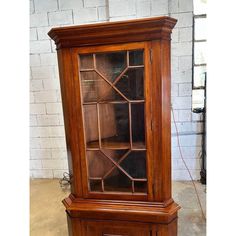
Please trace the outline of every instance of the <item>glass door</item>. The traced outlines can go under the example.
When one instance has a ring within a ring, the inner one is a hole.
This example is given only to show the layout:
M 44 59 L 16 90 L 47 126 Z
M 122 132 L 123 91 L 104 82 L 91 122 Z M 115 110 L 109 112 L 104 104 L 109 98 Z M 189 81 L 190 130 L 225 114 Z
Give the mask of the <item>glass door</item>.
M 140 49 L 108 51 L 104 52 L 78 53 L 79 61 L 79 73 L 83 113 L 84 135 L 85 140 L 88 193 L 107 194 L 114 194 L 147 195 L 148 188 L 147 171 L 146 129 L 145 126 L 145 88 L 144 84 L 145 77 L 144 48 L 138 48 Z

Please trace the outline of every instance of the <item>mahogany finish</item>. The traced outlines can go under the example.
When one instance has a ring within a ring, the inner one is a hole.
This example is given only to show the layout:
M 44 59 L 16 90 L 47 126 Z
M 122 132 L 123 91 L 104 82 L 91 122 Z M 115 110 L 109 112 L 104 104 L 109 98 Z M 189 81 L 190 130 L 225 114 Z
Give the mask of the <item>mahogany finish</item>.
M 94 236 L 177 236 L 177 212 L 180 207 L 173 201 L 171 191 L 171 155 L 170 80 L 170 34 L 177 20 L 166 16 L 135 20 L 56 28 L 51 29 L 48 34 L 56 42 L 58 59 L 68 158 L 69 170 L 71 177 L 71 193 L 69 197 L 63 200 L 68 218 L 69 235 Z

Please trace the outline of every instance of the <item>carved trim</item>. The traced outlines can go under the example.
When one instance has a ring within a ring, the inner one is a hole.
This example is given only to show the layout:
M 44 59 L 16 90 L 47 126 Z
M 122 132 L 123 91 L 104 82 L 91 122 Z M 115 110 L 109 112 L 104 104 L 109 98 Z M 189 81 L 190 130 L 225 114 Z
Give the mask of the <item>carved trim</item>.
M 164 40 L 170 40 L 170 36 L 172 29 L 175 25 L 177 21 L 176 19 L 169 17 L 165 16 L 163 17 L 156 17 L 116 22 L 112 22 L 92 24 L 86 25 L 65 27 L 55 28 L 51 29 L 48 34 L 55 42 L 57 49 L 64 48 L 78 47 L 82 46 L 97 45 L 102 45 L 112 43 L 123 43 L 153 40 L 163 39 Z

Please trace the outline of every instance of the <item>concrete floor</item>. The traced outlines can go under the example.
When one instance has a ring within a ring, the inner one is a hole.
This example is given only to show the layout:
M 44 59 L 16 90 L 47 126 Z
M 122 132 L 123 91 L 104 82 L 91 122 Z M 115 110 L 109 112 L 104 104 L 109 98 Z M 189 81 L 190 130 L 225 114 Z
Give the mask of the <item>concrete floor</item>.
M 58 180 L 46 179 L 36 179 L 30 181 L 30 236 L 68 236 L 67 228 L 66 215 L 61 200 L 69 195 L 69 190 L 61 190 Z M 179 214 L 178 236 L 206 236 L 206 224 L 202 217 L 200 209 L 193 186 L 191 182 L 173 182 L 173 199 L 182 207 Z M 205 215 L 206 213 L 206 199 L 205 186 L 197 182 L 196 183 L 197 188 Z

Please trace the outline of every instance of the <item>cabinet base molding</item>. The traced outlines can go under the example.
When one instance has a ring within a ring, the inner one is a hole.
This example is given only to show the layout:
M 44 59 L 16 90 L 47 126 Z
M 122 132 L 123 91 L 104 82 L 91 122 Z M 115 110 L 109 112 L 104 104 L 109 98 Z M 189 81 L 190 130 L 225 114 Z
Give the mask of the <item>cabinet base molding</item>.
M 105 200 L 83 199 L 77 199 L 71 195 L 62 201 L 66 208 L 70 236 L 145 236 L 177 236 L 177 212 L 180 207 L 172 200 L 170 202 L 168 206 L 164 206 L 155 202 L 140 202 Z

